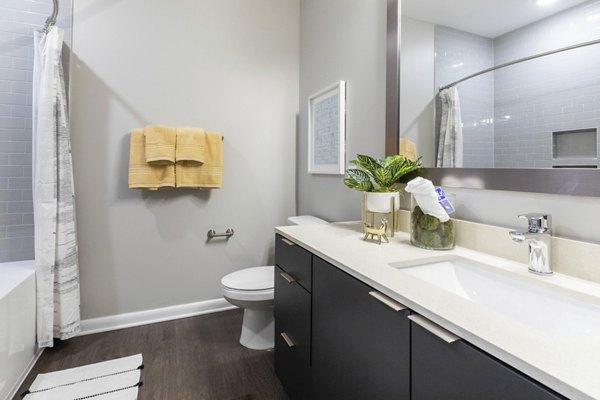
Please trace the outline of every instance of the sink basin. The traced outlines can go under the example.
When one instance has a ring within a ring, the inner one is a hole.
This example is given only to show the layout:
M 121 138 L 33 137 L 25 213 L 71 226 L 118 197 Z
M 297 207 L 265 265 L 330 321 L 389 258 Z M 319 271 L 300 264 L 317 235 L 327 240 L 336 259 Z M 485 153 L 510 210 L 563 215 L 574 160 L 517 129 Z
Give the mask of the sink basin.
M 542 332 L 546 335 L 556 335 L 572 337 L 594 335 L 600 334 L 600 301 L 592 296 L 578 295 L 574 292 L 539 281 L 548 278 L 538 277 L 528 278 L 495 267 L 459 257 L 409 266 L 405 266 L 392 263 L 390 265 L 401 270 L 405 273 L 485 308 L 505 315 Z

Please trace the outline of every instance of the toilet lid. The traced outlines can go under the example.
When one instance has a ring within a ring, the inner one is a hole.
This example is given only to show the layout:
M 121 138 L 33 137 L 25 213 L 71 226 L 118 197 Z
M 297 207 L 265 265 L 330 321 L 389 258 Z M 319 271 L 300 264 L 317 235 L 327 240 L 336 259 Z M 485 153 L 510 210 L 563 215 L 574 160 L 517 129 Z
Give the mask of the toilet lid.
M 248 268 L 231 273 L 222 278 L 221 282 L 223 286 L 232 289 L 253 291 L 270 289 L 274 288 L 274 266 L 264 266 L 262 267 L 258 267 Z

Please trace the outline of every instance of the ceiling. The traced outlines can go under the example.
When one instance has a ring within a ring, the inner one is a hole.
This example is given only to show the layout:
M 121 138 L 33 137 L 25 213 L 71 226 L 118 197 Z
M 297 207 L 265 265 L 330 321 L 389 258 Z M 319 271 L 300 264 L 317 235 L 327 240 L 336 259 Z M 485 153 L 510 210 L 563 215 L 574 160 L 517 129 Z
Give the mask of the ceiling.
M 491 38 L 495 38 L 506 33 L 574 6 L 590 0 L 556 0 L 554 3 L 542 6 L 536 4 L 536 0 L 402 0 L 402 15 L 416 19 L 446 26 Z

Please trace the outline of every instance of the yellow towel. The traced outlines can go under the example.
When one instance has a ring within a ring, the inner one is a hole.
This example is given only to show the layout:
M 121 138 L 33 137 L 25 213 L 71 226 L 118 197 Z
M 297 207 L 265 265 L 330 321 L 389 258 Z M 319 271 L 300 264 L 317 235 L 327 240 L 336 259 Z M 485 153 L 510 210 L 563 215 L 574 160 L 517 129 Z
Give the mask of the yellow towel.
M 129 179 L 129 188 L 157 190 L 162 187 L 175 187 L 175 168 L 174 164 L 168 165 L 154 165 L 148 164 L 145 160 L 145 142 L 144 129 L 138 128 L 132 130 L 130 142 Z
M 161 165 L 172 164 L 175 162 L 176 128 L 172 127 L 155 125 L 147 125 L 144 130 L 145 138 L 146 142 L 145 147 L 145 161 L 149 163 L 157 164 Z
M 186 127 L 177 127 L 176 146 L 176 151 L 175 158 L 176 162 L 185 161 L 199 163 L 203 163 L 205 158 L 205 133 L 203 129 Z
M 222 137 L 220 133 L 212 132 L 206 132 L 205 137 L 205 158 L 203 164 L 194 163 L 190 163 L 186 161 L 178 162 L 176 166 L 176 186 L 179 188 L 196 188 L 207 189 L 220 188 L 222 183 L 223 166 L 222 143 Z
M 404 155 L 408 160 L 415 161 L 417 158 L 417 152 L 415 143 L 407 139 L 400 139 L 400 144 L 399 153 L 400 155 Z

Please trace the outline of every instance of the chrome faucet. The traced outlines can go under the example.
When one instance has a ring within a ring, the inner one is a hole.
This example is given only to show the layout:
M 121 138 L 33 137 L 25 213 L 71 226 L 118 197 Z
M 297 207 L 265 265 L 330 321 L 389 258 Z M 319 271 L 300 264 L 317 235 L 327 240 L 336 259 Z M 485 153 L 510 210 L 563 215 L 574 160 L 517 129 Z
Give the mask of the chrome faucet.
M 552 238 L 551 219 L 551 215 L 536 213 L 519 215 L 519 218 L 528 220 L 528 230 L 524 232 L 511 231 L 509 234 L 512 240 L 516 242 L 522 242 L 527 241 L 529 246 L 529 271 L 536 274 L 543 275 L 551 275 L 553 272 L 551 268 L 551 242 Z

